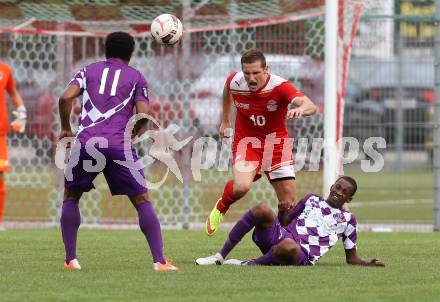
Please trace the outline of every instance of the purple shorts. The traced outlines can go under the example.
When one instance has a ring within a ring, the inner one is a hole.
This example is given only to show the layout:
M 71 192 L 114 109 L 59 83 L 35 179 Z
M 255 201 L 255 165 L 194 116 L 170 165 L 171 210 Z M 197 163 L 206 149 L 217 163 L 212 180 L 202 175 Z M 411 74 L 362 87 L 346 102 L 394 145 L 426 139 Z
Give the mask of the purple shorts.
M 87 192 L 94 188 L 93 181 L 100 172 L 103 172 L 112 195 L 122 195 L 135 196 L 147 192 L 146 180 L 143 172 L 140 166 L 135 164 L 138 159 L 135 150 L 130 150 L 134 160 L 129 167 L 119 164 L 114 160 L 126 161 L 124 150 L 112 148 L 96 148 L 102 154 L 100 159 L 97 162 L 98 155 L 93 157 L 87 153 L 84 147 L 80 149 L 73 148 L 69 158 L 69 162 L 66 166 L 64 175 L 65 181 L 65 187 L 76 192 Z M 92 171 L 84 166 L 84 160 L 92 161 L 88 165 L 96 166 Z M 102 161 L 105 157 L 105 162 Z M 73 159 L 78 158 L 78 160 Z
M 284 239 L 288 238 L 293 240 L 297 242 L 291 233 L 281 226 L 277 218 L 271 228 L 267 229 L 255 228 L 252 235 L 252 239 L 259 248 L 264 255 L 270 250 L 272 246 L 276 245 Z M 292 264 L 298 266 L 303 266 L 310 265 L 310 262 L 308 260 L 308 254 L 306 250 L 301 246 L 301 253 L 300 258 Z M 280 263 L 274 263 L 275 265 Z

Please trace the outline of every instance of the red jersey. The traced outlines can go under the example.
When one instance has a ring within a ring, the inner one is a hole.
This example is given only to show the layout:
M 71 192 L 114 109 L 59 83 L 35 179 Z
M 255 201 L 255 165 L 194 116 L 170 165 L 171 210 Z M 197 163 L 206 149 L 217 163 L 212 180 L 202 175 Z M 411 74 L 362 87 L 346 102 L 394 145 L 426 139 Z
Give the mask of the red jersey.
M 7 109 L 6 100 L 6 91 L 10 92 L 15 88 L 15 84 L 11 70 L 7 64 L 0 62 L 0 135 L 6 134 L 9 130 L 9 126 Z
M 288 105 L 297 97 L 301 97 L 305 95 L 297 89 L 289 82 L 283 78 L 269 73 L 267 80 L 259 90 L 255 92 L 250 91 L 244 77 L 243 72 L 233 72 L 227 79 L 226 83 L 232 95 L 233 101 L 236 108 L 236 115 L 234 141 L 234 145 L 237 145 L 240 140 L 245 137 L 257 137 L 262 143 L 263 147 L 266 135 L 276 133 L 276 138 L 289 138 L 286 123 L 286 117 L 288 109 Z

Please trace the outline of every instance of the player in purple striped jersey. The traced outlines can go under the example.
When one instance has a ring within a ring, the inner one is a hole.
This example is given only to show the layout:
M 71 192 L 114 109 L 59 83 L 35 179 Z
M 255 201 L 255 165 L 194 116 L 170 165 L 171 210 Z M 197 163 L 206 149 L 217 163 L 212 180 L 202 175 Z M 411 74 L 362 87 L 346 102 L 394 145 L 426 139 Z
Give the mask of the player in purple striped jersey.
M 197 259 L 195 264 L 202 265 L 222 264 L 239 265 L 314 265 L 330 248 L 336 244 L 339 238 L 343 240 L 347 263 L 355 265 L 386 266 L 383 262 L 377 259 L 363 260 L 358 256 L 356 247 L 357 241 L 356 220 L 354 215 L 343 208 L 344 204 L 350 202 L 357 189 L 357 184 L 353 178 L 346 176 L 341 176 L 331 187 L 329 196 L 326 200 L 314 194 L 307 195 L 291 209 L 284 209 L 288 216 L 285 221 L 288 223 L 283 227 L 274 212 L 266 205 L 262 203 L 245 213 L 232 229 L 222 249 L 216 255 Z M 225 259 L 230 252 L 247 233 L 253 229 L 252 239 L 264 255 L 256 259 L 248 260 Z M 286 207 L 288 203 L 280 203 L 279 207 Z
M 128 65 L 134 50 L 135 42 L 132 36 L 123 32 L 115 32 L 108 35 L 105 42 L 105 50 L 106 60 L 97 62 L 86 66 L 77 72 L 66 88 L 59 100 L 59 109 L 61 121 L 61 128 L 60 139 L 73 136 L 69 120 L 73 100 L 77 97 L 82 96 L 82 109 L 80 123 L 65 172 L 65 187 L 61 218 L 61 230 L 66 253 L 65 268 L 70 269 L 80 269 L 76 254 L 77 233 L 80 223 L 79 201 L 83 193 L 95 188 L 92 182 L 99 173 L 103 172 L 112 195 L 127 195 L 138 212 L 139 225 L 147 240 L 152 254 L 155 270 L 177 270 L 177 268 L 167 261 L 163 255 L 163 244 L 160 225 L 152 204 L 149 200 L 146 184 L 146 180 L 140 166 L 136 166 L 137 157 L 130 139 L 124 136 L 125 130 L 134 112 L 147 114 L 149 105 L 147 81 L 141 73 Z M 129 150 L 133 157 L 131 166 L 119 165 L 117 161 L 128 162 L 124 152 L 124 144 L 128 141 Z M 145 119 L 140 121 L 135 125 L 133 134 L 136 135 L 146 121 Z M 134 175 L 140 175 L 140 179 Z

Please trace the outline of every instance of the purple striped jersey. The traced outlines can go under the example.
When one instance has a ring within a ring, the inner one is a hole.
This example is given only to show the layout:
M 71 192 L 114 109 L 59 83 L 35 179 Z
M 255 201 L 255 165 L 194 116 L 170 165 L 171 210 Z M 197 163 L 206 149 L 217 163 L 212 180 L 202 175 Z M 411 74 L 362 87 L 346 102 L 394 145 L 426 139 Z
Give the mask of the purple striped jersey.
M 133 115 L 133 110 L 136 102 L 149 102 L 148 95 L 148 87 L 147 82 L 142 74 L 137 70 L 125 64 L 122 60 L 115 58 L 111 58 L 106 60 L 90 64 L 78 71 L 68 85 L 76 85 L 80 87 L 82 91 L 82 108 L 79 127 L 77 135 L 77 139 L 84 145 L 91 137 L 103 137 L 107 139 L 109 146 L 123 148 L 124 144 L 124 132 L 129 120 Z
M 294 218 L 286 228 L 293 236 L 296 242 L 300 244 L 308 253 L 309 262 L 313 264 L 333 246 L 337 243 L 338 239 L 342 238 L 343 244 L 345 249 L 351 249 L 356 248 L 357 234 L 357 223 L 354 215 L 346 210 L 331 207 L 322 197 L 314 194 L 309 194 L 299 201 L 295 207 L 289 214 L 290 217 Z

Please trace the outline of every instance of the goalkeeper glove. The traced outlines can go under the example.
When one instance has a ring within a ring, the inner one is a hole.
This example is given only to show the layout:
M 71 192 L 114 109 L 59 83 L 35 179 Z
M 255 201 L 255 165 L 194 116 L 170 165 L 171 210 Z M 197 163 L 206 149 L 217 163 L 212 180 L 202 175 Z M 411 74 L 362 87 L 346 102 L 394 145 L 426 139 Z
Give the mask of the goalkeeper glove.
M 23 133 L 25 130 L 27 120 L 27 116 L 26 109 L 24 106 L 19 106 L 16 111 L 11 112 L 13 113 L 13 114 L 16 118 L 11 124 L 12 130 L 17 133 Z

